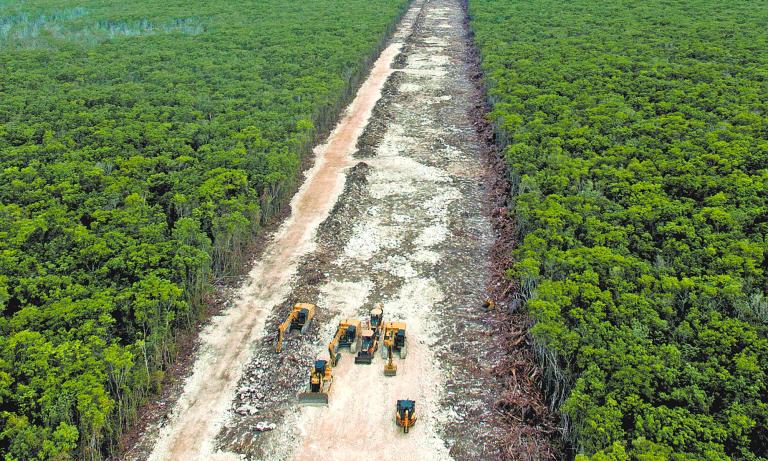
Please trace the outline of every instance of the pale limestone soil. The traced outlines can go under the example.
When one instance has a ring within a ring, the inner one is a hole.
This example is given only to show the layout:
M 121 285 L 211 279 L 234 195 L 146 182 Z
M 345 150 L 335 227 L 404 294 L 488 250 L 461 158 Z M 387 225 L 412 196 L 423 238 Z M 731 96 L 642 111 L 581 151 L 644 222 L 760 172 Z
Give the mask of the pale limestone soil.
M 459 0 L 416 0 L 328 143 L 317 148 L 317 160 L 292 204 L 292 213 L 273 238 L 264 256 L 257 262 L 233 307 L 214 320 L 203 334 L 201 353 L 171 419 L 158 436 L 150 459 L 384 459 L 394 455 L 401 459 L 464 460 L 498 459 L 505 432 L 493 409 L 501 385 L 491 373 L 502 352 L 482 309 L 493 237 L 484 204 L 482 151 L 470 116 L 474 88 L 470 80 L 461 6 Z M 297 408 L 294 395 L 305 387 L 311 360 L 324 350 L 340 317 L 364 316 L 374 304 L 384 303 L 385 317 L 408 322 L 409 352 L 394 378 L 384 378 L 379 355 L 370 366 L 355 365 L 347 352 L 337 369 L 328 408 Z M 274 354 L 274 328 L 297 300 L 318 303 L 316 322 L 306 336 L 289 338 L 281 355 Z M 399 397 L 416 399 L 419 421 L 409 435 L 401 434 L 394 425 L 394 404 Z M 261 422 L 277 424 L 275 431 L 259 432 L 254 429 Z
M 385 82 L 391 73 L 391 63 L 400 51 L 402 43 L 394 41 L 382 53 L 337 127 L 324 144 L 316 148 L 316 164 L 308 171 L 306 179 L 291 203 L 292 214 L 275 233 L 262 256 L 253 267 L 233 306 L 214 319 L 201 334 L 201 347 L 192 372 L 167 424 L 155 434 L 146 433 L 146 438 L 155 441 L 149 460 L 184 460 L 241 459 L 240 455 L 216 446 L 216 438 L 230 416 L 227 410 L 236 394 L 238 384 L 248 363 L 254 359 L 254 346 L 266 335 L 265 322 L 272 312 L 291 292 L 292 282 L 302 258 L 316 249 L 315 235 L 320 224 L 325 221 L 344 188 L 344 170 L 348 167 L 358 139 L 368 121 Z M 144 458 L 140 453 L 128 458 Z
M 317 249 L 305 256 L 279 313 L 285 315 L 293 301 L 313 301 L 319 305 L 317 323 L 308 335 L 290 340 L 281 356 L 272 352 L 272 333 L 262 339 L 239 387 L 247 391 L 233 400 L 229 422 L 218 443 L 251 459 L 341 459 L 384 459 L 383 453 L 396 453 L 411 459 L 440 460 L 450 459 L 471 460 L 497 459 L 506 432 L 492 409 L 501 385 L 491 374 L 503 351 L 489 328 L 482 306 L 493 237 L 483 203 L 484 162 L 470 115 L 474 88 L 469 78 L 462 24 L 464 16 L 458 0 L 433 0 L 426 2 L 412 34 L 405 36 L 404 52 L 394 61 L 400 63 L 374 113 L 367 132 L 356 158 L 368 165 L 351 170 L 346 189 L 316 237 Z M 398 363 L 398 375 L 384 379 L 380 357 L 369 366 L 356 365 L 346 352 L 334 372 L 335 379 L 328 408 L 298 408 L 294 396 L 305 387 L 311 359 L 323 352 L 340 318 L 352 316 L 363 317 L 378 302 L 384 303 L 385 318 L 407 321 L 410 341 L 407 360 Z M 407 436 L 394 426 L 394 405 L 398 398 L 416 399 L 419 422 Z M 259 420 L 277 423 L 276 430 L 259 434 L 253 430 Z M 259 407 L 255 415 L 240 416 L 236 410 L 246 404 Z M 278 314 L 266 323 L 273 328 L 278 323 Z M 256 395 L 247 388 L 271 389 Z

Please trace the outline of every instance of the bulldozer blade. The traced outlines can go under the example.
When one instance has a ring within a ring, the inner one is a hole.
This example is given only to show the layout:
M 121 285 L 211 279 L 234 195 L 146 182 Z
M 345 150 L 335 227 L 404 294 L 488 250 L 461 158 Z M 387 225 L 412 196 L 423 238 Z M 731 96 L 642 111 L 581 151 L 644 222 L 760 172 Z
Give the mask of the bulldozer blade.
M 305 392 L 298 395 L 298 404 L 305 406 L 328 406 L 328 394 L 323 392 Z
M 355 358 L 355 363 L 358 364 L 371 364 L 372 362 L 372 354 L 371 354 L 367 352 L 360 352 Z

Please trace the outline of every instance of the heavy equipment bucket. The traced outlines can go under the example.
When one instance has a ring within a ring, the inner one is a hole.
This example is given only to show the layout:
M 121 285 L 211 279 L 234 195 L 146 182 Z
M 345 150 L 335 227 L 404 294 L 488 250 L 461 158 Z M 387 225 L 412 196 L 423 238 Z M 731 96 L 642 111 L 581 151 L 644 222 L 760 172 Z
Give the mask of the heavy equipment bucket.
M 391 366 L 387 364 L 385 364 L 384 369 L 384 376 L 390 377 L 395 376 L 396 376 L 397 372 L 397 365 L 393 364 Z
M 362 351 L 358 353 L 358 354 L 355 358 L 355 363 L 358 364 L 371 364 L 373 358 L 372 354 L 366 351 Z
M 328 406 L 328 394 L 324 392 L 304 392 L 299 394 L 298 395 L 298 404 L 305 406 Z

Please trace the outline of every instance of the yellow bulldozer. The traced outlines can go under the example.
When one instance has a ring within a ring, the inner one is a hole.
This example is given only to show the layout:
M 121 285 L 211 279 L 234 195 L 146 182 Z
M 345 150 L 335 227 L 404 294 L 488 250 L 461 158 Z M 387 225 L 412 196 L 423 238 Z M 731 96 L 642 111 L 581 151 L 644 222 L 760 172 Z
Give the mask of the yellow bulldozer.
M 403 428 L 403 433 L 409 433 L 410 428 L 414 426 L 416 421 L 415 410 L 415 400 L 398 400 L 396 406 L 396 412 L 395 417 L 397 425 Z
M 407 355 L 407 348 L 406 325 L 404 322 L 385 322 L 383 332 L 383 339 L 382 358 L 388 360 L 384 367 L 384 376 L 395 376 L 397 372 L 397 366 L 393 362 L 394 353 L 398 352 L 401 360 L 405 359 Z
M 330 391 L 333 380 L 330 362 L 327 358 L 319 358 L 314 361 L 310 371 L 309 385 L 307 391 L 303 392 L 298 395 L 298 401 L 300 405 L 317 406 L 328 405 Z
M 379 346 L 379 341 L 383 324 L 383 306 L 379 306 L 371 310 L 367 328 L 362 332 L 361 347 L 355 359 L 355 364 L 370 364 Z
M 331 366 L 336 366 L 340 358 L 339 348 L 348 347 L 351 354 L 355 354 L 358 350 L 360 345 L 360 336 L 362 331 L 360 319 L 345 319 L 340 322 L 334 337 L 328 345 L 328 350 L 330 357 L 330 362 Z
M 375 353 L 378 348 L 379 342 L 379 337 L 374 330 L 367 329 L 362 332 L 361 348 L 354 360 L 356 364 L 371 364 Z
M 296 303 L 288 316 L 285 321 L 278 326 L 278 333 L 276 347 L 277 354 L 281 351 L 283 342 L 286 334 L 292 331 L 299 330 L 301 334 L 304 334 L 309 328 L 315 314 L 316 307 L 314 304 L 302 303 Z

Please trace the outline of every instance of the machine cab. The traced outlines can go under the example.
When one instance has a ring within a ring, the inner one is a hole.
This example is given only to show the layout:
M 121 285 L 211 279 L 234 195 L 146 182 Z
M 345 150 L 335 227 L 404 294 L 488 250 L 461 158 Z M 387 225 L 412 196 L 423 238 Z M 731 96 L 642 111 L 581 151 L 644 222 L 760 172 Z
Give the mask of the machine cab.
M 347 344 L 349 344 L 353 342 L 356 337 L 357 331 L 357 329 L 355 325 L 348 325 L 345 330 L 343 340 L 342 338 L 342 343 Z
M 408 411 L 408 413 L 411 417 L 415 412 L 415 400 L 397 400 L 397 410 L 400 418 L 405 418 L 405 412 Z
M 371 310 L 370 315 L 370 328 L 373 330 L 378 330 L 382 324 L 383 316 L 383 310 L 377 307 L 377 308 Z
M 398 347 L 402 347 L 405 343 L 405 329 L 398 329 L 395 336 L 395 345 Z
M 373 330 L 368 329 L 363 331 L 362 336 L 362 350 L 368 350 L 372 348 L 375 340 L 375 334 Z
M 323 374 L 325 373 L 325 369 L 327 365 L 328 361 L 326 360 L 321 359 L 317 359 L 316 361 L 315 359 L 314 366 L 315 372 Z

